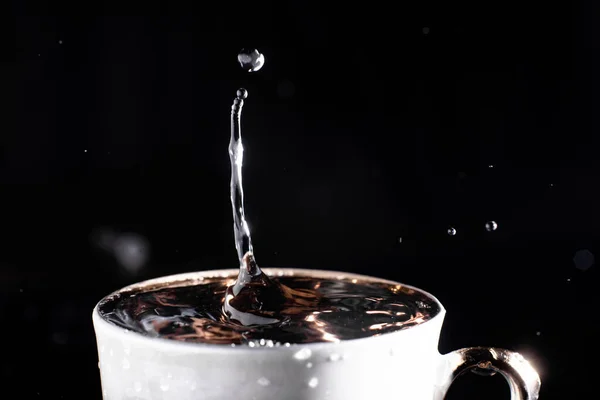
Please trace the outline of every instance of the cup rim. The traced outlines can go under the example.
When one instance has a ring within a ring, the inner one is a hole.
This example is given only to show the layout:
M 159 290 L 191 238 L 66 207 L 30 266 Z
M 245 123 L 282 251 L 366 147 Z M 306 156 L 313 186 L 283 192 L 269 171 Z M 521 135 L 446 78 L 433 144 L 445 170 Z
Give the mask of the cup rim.
M 150 279 L 128 285 L 109 294 L 101 299 L 93 309 L 92 318 L 97 337 L 97 326 L 101 325 L 115 335 L 125 335 L 149 346 L 163 346 L 170 347 L 174 350 L 190 352 L 223 351 L 241 352 L 246 351 L 267 351 L 296 349 L 300 347 L 314 348 L 344 344 L 357 343 L 378 338 L 395 336 L 421 329 L 425 326 L 444 318 L 446 310 L 438 299 L 430 293 L 420 288 L 387 279 L 366 275 L 339 271 L 297 268 L 262 268 L 264 272 L 271 276 L 308 276 L 324 278 L 331 277 L 339 279 L 354 279 L 396 285 L 418 292 L 433 301 L 438 306 L 438 311 L 433 317 L 422 323 L 400 330 L 374 336 L 343 340 L 339 342 L 317 342 L 292 344 L 288 347 L 252 347 L 240 345 L 232 346 L 228 345 L 197 342 L 187 342 L 157 337 L 151 337 L 119 326 L 106 320 L 98 311 L 100 305 L 118 295 L 125 292 L 149 288 L 156 289 L 201 283 L 206 278 L 231 278 L 237 276 L 239 269 L 221 269 L 191 272 L 169 275 Z

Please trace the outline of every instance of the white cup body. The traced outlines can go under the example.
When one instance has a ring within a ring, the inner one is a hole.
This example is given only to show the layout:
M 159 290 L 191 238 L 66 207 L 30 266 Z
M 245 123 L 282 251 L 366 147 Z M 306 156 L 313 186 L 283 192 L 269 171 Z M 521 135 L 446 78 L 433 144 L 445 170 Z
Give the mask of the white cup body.
M 441 358 L 437 348 L 445 311 L 438 301 L 440 312 L 427 322 L 399 331 L 362 339 L 275 347 L 255 347 L 199 344 L 152 338 L 128 331 L 104 320 L 95 308 L 93 318 L 99 353 L 99 364 L 104 400 L 140 399 L 147 400 L 195 400 L 200 399 L 223 400 L 317 400 L 360 400 L 381 398 L 415 400 L 433 400 L 438 382 Z M 237 270 L 219 270 L 177 275 L 140 283 L 132 286 L 143 287 L 215 276 L 233 276 Z M 367 279 L 400 285 L 394 282 L 358 275 L 337 272 L 293 269 L 283 270 L 286 274 L 332 277 L 343 275 L 350 279 Z M 411 288 L 427 295 L 437 302 L 435 298 L 419 289 Z M 266 269 L 267 274 L 275 274 L 277 270 Z

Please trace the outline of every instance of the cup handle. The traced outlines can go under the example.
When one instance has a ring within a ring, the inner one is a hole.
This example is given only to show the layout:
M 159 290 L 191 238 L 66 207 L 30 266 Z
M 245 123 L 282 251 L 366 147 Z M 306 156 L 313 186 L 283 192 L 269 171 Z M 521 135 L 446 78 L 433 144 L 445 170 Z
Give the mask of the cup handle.
M 476 374 L 491 376 L 498 372 L 506 379 L 510 387 L 512 400 L 538 400 L 541 382 L 538 374 L 531 364 L 524 357 L 518 353 L 503 349 L 484 347 L 473 347 L 458 350 L 442 356 L 442 362 L 435 400 L 443 400 L 449 388 L 454 380 L 465 372 L 470 370 Z

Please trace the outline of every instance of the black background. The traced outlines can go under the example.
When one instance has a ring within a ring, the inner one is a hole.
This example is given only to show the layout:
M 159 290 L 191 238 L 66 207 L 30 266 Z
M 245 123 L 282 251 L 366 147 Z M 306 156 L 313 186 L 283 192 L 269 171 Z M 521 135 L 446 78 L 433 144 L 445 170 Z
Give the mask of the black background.
M 440 345 L 441 353 L 472 345 L 491 345 L 517 350 L 531 359 L 543 377 L 541 399 L 583 398 L 592 395 L 599 331 L 597 266 L 581 271 L 572 260 L 577 250 L 599 251 L 598 111 L 598 15 L 592 1 L 560 4 L 488 2 L 410 2 L 327 5 L 297 1 L 269 3 L 148 3 L 111 13 L 99 6 L 98 15 L 89 15 L 88 4 L 43 6 L 15 1 L 16 57 L 3 64 L 11 68 L 7 88 L 15 89 L 0 137 L 0 181 L 3 215 L 0 226 L 0 308 L 3 351 L 0 379 L 16 393 L 10 398 L 100 399 L 100 387 L 91 311 L 98 299 L 123 285 L 147 278 L 188 271 L 236 266 L 229 198 L 229 111 L 237 87 L 250 91 L 244 112 L 246 208 L 259 265 L 345 270 L 384 277 L 415 285 L 435 294 L 449 310 Z M 148 263 L 132 274 L 98 240 L 110 230 L 115 235 L 133 233 L 147 239 Z M 449 399 L 509 399 L 508 387 L 500 377 L 484 378 L 470 374 L 454 383 Z M 258 47 L 266 57 L 265 67 L 252 75 L 241 70 L 235 57 L 242 47 Z M 486 232 L 485 222 L 497 221 L 498 231 Z M 456 236 L 447 235 L 448 227 L 456 227 Z

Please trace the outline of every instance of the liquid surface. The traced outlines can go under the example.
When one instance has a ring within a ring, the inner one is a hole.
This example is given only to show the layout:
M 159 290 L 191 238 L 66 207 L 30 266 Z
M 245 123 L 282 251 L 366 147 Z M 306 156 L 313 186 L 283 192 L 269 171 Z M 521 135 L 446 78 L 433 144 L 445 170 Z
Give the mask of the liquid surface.
M 271 277 L 274 283 L 300 294 L 302 298 L 311 300 L 306 304 L 278 302 L 269 305 L 269 310 L 276 310 L 277 322 L 265 324 L 244 325 L 230 319 L 222 308 L 226 290 L 233 278 L 207 278 L 200 284 L 176 287 L 167 287 L 149 291 L 125 292 L 104 301 L 99 305 L 99 313 L 103 318 L 116 325 L 148 336 L 190 342 L 236 345 L 243 344 L 253 347 L 260 346 L 278 346 L 289 343 L 333 342 L 375 336 L 404 329 L 423 323 L 439 313 L 438 304 L 423 294 L 408 288 L 383 283 L 340 279 L 323 279 L 301 276 Z M 255 292 L 249 289 L 247 293 L 251 297 Z M 262 305 L 251 301 L 255 308 Z

